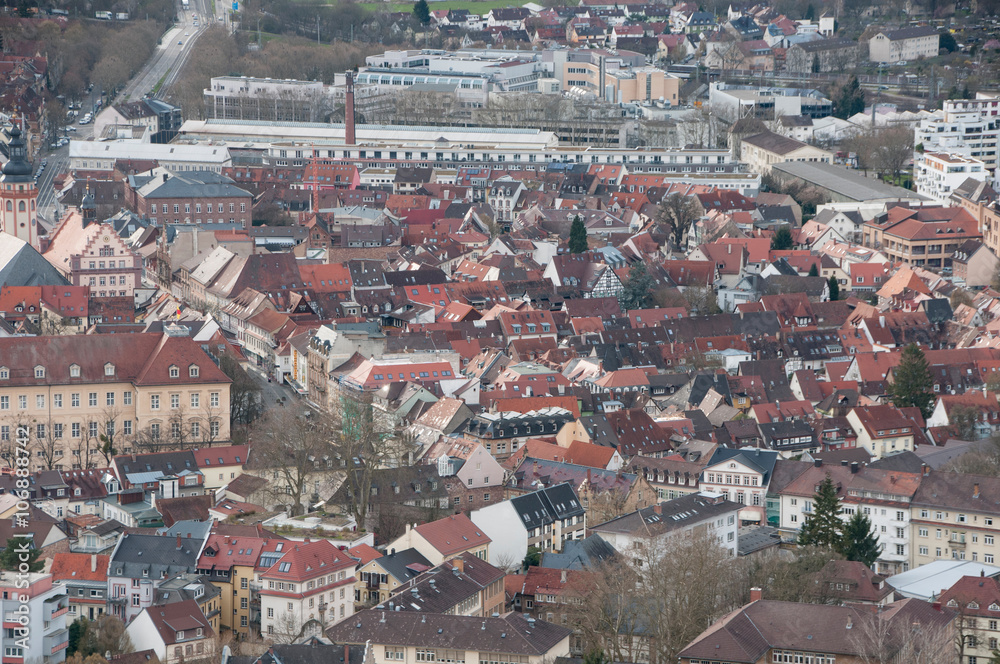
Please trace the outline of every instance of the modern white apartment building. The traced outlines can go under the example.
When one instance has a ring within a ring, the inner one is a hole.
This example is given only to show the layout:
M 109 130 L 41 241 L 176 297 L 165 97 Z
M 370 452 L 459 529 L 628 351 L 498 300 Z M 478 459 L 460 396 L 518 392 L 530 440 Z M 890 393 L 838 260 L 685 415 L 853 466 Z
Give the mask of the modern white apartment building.
M 1000 135 L 1000 95 L 993 93 L 979 93 L 974 100 L 946 100 L 938 117 L 922 119 L 916 124 L 914 142 L 928 152 L 945 152 L 978 159 L 984 163 L 986 170 L 995 175 L 998 164 L 998 139 Z
M 983 160 L 946 152 L 915 152 L 914 165 L 914 177 L 917 193 L 944 203 L 949 201 L 951 194 L 969 177 L 982 181 L 991 179 Z
M 63 584 L 54 584 L 52 574 L 29 573 L 26 579 L 8 571 L 0 579 L 0 611 L 3 617 L 3 628 L 0 632 L 0 660 L 5 664 L 58 664 L 65 661 L 69 637 L 66 621 L 66 616 L 69 610 L 68 598 Z M 20 631 L 25 623 L 28 629 L 26 634 Z M 26 603 L 21 602 L 20 597 L 29 597 Z M 22 587 L 27 580 L 28 588 Z

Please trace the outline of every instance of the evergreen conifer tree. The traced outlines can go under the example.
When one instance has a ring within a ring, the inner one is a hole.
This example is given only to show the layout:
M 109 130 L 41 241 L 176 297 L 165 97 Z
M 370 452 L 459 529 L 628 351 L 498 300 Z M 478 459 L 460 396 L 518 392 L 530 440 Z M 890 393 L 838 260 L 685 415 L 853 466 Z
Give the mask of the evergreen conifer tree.
M 839 551 L 847 560 L 862 562 L 870 568 L 877 559 L 882 549 L 877 536 L 874 532 L 870 519 L 859 508 L 849 520 L 843 525 L 842 538 Z
M 798 544 L 802 546 L 818 546 L 839 549 L 842 537 L 843 523 L 839 516 L 841 508 L 836 489 L 833 484 L 830 474 L 828 472 L 812 500 L 812 508 L 800 530 Z

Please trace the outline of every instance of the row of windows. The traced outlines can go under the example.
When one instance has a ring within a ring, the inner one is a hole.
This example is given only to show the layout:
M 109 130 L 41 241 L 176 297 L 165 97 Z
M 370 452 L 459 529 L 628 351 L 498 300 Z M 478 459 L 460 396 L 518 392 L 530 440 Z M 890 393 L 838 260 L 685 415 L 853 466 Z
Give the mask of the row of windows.
M 935 511 L 933 519 L 938 520 L 949 519 L 949 512 Z M 968 523 L 968 519 L 967 515 L 963 513 L 956 514 L 956 523 Z M 925 519 L 930 518 L 930 510 L 922 509 L 920 513 L 920 517 Z M 984 525 L 989 526 L 993 525 L 993 517 L 984 517 Z M 978 516 L 973 515 L 972 522 L 978 522 Z
M 99 269 L 116 269 L 116 263 L 112 260 L 106 263 L 103 261 L 89 261 L 88 266 L 90 270 Z M 123 269 L 127 267 L 127 261 L 123 259 L 118 261 L 117 268 L 119 269 Z
M 159 410 L 161 403 L 161 394 L 150 394 L 150 410 Z M 175 393 L 169 395 L 170 409 L 178 409 L 180 406 L 180 394 Z M 210 394 L 209 407 L 214 408 L 219 407 L 220 401 L 220 392 L 212 392 Z M 190 393 L 190 408 L 200 408 L 200 393 Z
M 49 429 L 45 423 L 36 423 L 33 432 L 36 439 L 41 440 L 48 438 Z M 57 440 L 65 438 L 65 424 L 57 422 L 52 424 L 52 438 Z M 88 437 L 93 439 L 99 437 L 99 422 L 93 421 L 86 424 Z M 82 424 L 78 422 L 72 422 L 69 430 L 70 438 L 77 439 L 81 438 Z M 0 441 L 9 441 L 11 437 L 11 425 L 0 425 Z M 128 436 L 133 435 L 133 420 L 122 420 L 122 434 Z M 114 436 L 117 428 L 115 420 L 105 422 L 105 433 L 109 436 Z M 57 450 L 56 456 L 61 456 L 63 451 Z M 25 427 L 28 434 L 32 433 L 29 427 Z M 78 449 L 74 454 L 79 455 Z
M 159 207 L 163 214 L 169 214 L 168 204 L 163 204 Z M 195 203 L 195 213 L 202 213 L 202 203 Z M 205 205 L 207 213 L 213 213 L 213 203 L 208 203 Z M 151 214 L 157 214 L 157 203 L 152 203 L 150 210 Z M 173 214 L 180 214 L 180 208 L 179 204 L 173 204 Z M 219 213 L 225 212 L 223 203 L 218 203 L 216 206 Z M 191 213 L 191 204 L 186 202 L 184 213 Z M 229 212 L 235 212 L 235 203 L 228 203 Z M 240 203 L 240 212 L 246 212 L 246 203 Z
M 52 408 L 64 408 L 64 399 L 62 393 L 52 394 Z M 46 394 L 35 394 L 35 409 L 46 409 Z M 29 395 L 17 395 L 17 406 L 20 411 L 28 408 Z M 104 402 L 106 406 L 116 406 L 116 393 L 108 390 L 105 394 Z M 98 407 L 99 397 L 99 392 L 90 392 L 87 396 L 88 406 L 93 407 Z M 11 410 L 11 397 L 3 394 L 0 398 L 0 410 Z M 81 403 L 81 393 L 70 393 L 70 407 L 77 408 Z M 131 406 L 133 402 L 133 393 L 125 390 L 122 394 L 122 405 Z
M 113 275 L 109 277 L 89 277 L 89 286 L 93 287 L 100 286 L 112 286 L 119 285 L 123 286 L 128 285 L 126 275 L 121 275 L 117 277 Z M 125 295 L 125 291 L 120 291 L 120 295 Z M 114 291 L 112 291 L 112 296 L 114 295 Z

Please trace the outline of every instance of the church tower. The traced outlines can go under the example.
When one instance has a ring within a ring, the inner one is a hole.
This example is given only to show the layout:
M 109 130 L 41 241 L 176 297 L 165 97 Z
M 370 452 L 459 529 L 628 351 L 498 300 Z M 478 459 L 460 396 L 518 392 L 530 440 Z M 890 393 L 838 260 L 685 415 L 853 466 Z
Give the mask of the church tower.
M 36 215 L 37 192 L 32 173 L 32 167 L 27 158 L 27 149 L 20 128 L 15 124 L 10 133 L 9 160 L 0 170 L 0 231 L 14 236 L 28 243 L 33 247 L 39 249 Z

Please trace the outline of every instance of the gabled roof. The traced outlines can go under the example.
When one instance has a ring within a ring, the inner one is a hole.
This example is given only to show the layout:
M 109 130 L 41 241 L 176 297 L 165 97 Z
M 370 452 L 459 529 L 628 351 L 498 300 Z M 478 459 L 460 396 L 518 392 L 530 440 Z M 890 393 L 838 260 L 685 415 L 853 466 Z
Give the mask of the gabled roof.
M 198 629 L 202 630 L 202 638 L 207 639 L 213 638 L 215 634 L 210 622 L 204 615 L 196 600 L 190 599 L 164 605 L 147 607 L 144 611 L 148 615 L 164 644 L 171 645 L 180 641 L 177 637 L 180 632 L 185 632 L 184 642 L 188 640 Z
M 481 545 L 489 544 L 492 540 L 464 514 L 458 514 L 417 526 L 414 530 L 444 556 L 453 555 Z
M 509 501 L 521 520 L 521 524 L 526 530 L 530 530 L 554 523 L 570 517 L 584 515 L 585 511 L 581 505 L 579 499 L 571 485 L 567 484 L 561 484 L 551 487 L 547 487 L 531 493 L 511 498 Z
M 72 582 L 77 581 L 91 581 L 105 583 L 107 579 L 108 564 L 111 556 L 105 555 L 94 555 L 83 553 L 66 553 L 55 553 L 52 558 L 52 564 L 49 571 L 52 575 L 54 581 Z
M 368 610 L 357 614 L 327 630 L 326 636 L 336 643 L 365 643 L 447 649 L 499 652 L 532 656 L 543 656 L 571 634 L 569 628 L 541 621 L 530 623 L 521 613 L 508 613 L 496 618 L 485 618 L 426 613 Z
M 341 570 L 353 570 L 356 565 L 356 560 L 325 539 L 320 541 L 297 543 L 286 549 L 282 556 L 268 569 L 261 574 L 262 578 L 285 581 L 303 582 Z

